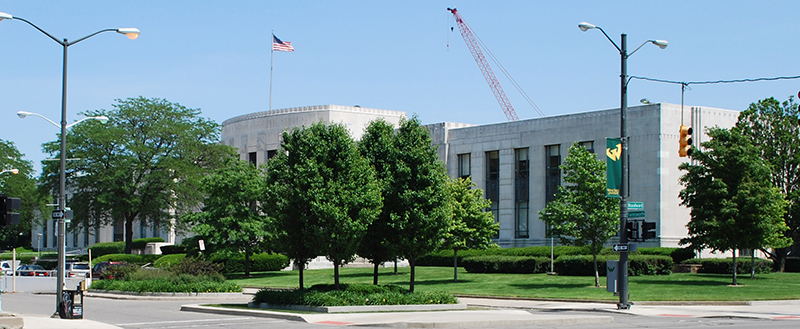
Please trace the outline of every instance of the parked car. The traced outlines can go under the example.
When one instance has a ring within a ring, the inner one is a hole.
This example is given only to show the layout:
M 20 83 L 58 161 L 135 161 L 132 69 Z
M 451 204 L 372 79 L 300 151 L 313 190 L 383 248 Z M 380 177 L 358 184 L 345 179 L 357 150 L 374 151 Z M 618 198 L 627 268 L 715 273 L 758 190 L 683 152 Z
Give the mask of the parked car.
M 10 263 L 10 261 L 2 261 L 4 262 L 0 263 L 0 268 L 1 266 L 2 270 L 3 275 L 12 275 L 13 269 Z
M 127 266 L 126 262 L 105 261 L 97 263 L 93 266 L 92 271 L 92 275 L 93 279 L 113 279 L 113 276 L 106 273 L 110 268 L 122 266 Z
M 92 271 L 88 263 L 82 262 L 65 262 L 65 277 L 89 277 L 89 273 Z
M 41 277 L 50 276 L 50 271 L 46 270 L 40 265 L 22 265 L 16 268 L 16 276 L 30 276 Z

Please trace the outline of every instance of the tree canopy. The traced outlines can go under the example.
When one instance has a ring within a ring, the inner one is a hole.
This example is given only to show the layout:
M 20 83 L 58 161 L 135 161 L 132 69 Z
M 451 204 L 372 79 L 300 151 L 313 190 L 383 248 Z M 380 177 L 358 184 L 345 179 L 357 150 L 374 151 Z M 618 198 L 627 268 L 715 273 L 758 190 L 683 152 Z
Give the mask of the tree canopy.
M 66 204 L 74 209 L 77 221 L 73 221 L 73 228 L 119 223 L 125 224 L 125 253 L 130 253 L 133 234 L 133 222 L 138 221 L 144 224 L 162 225 L 177 214 L 185 213 L 197 206 L 202 197 L 198 184 L 202 177 L 218 166 L 229 152 L 229 147 L 219 144 L 219 125 L 200 116 L 200 109 L 191 109 L 163 99 L 138 97 L 117 101 L 112 110 L 86 111 L 87 116 L 107 116 L 110 120 L 104 125 L 97 121 L 91 120 L 75 126 L 67 133 L 67 157 L 80 160 L 67 162 L 67 185 L 74 195 Z M 57 191 L 58 169 L 51 165 L 46 165 L 43 172 L 45 185 L 52 191 Z M 55 157 L 60 152 L 57 141 L 44 146 Z
M 491 212 L 486 211 L 491 204 L 491 200 L 485 199 L 482 190 L 475 187 L 474 183 L 469 179 L 458 178 L 454 180 L 450 180 L 447 185 L 447 190 L 449 194 L 452 213 L 451 225 L 444 242 L 446 247 L 454 250 L 454 282 L 457 282 L 457 250 L 462 249 L 485 249 L 492 245 L 492 237 L 498 233 L 500 223 L 496 223 Z
M 606 164 L 579 144 L 575 143 L 569 148 L 569 153 L 560 168 L 563 172 L 563 185 L 559 187 L 559 192 L 554 200 L 547 204 L 545 208 L 539 212 L 539 217 L 549 226 L 547 237 L 556 236 L 563 245 L 589 246 L 593 256 L 595 275 L 595 286 L 600 287 L 597 259 L 597 255 L 607 241 L 619 230 L 619 201 L 615 199 L 606 197 Z
M 680 164 L 679 169 L 687 172 L 679 180 L 685 188 L 680 192 L 681 204 L 691 208 L 691 220 L 687 225 L 690 236 L 681 240 L 681 244 L 689 244 L 694 248 L 708 248 L 721 251 L 732 250 L 735 259 L 737 249 L 755 249 L 763 247 L 784 247 L 792 241 L 783 234 L 788 229 L 783 218 L 786 202 L 780 192 L 770 181 L 770 165 L 760 157 L 759 152 L 749 138 L 739 133 L 738 129 L 709 128 L 707 133 L 712 139 L 701 144 L 701 148 L 693 150 L 691 157 L 694 162 Z M 737 285 L 736 274 L 736 262 L 734 262 L 733 284 Z
M 10 249 L 30 245 L 31 237 L 31 230 L 34 225 L 42 226 L 42 221 L 37 222 L 37 214 L 49 214 L 45 205 L 48 201 L 47 194 L 41 193 L 36 187 L 36 182 L 33 176 L 33 167 L 31 161 L 25 160 L 13 142 L 0 139 L 0 171 L 15 169 L 19 170 L 17 174 L 9 172 L 0 175 L 0 192 L 7 197 L 21 198 L 21 209 L 14 211 L 20 213 L 20 224 L 0 228 L 0 249 Z
M 742 112 L 736 125 L 736 129 L 749 138 L 759 151 L 759 155 L 771 165 L 770 175 L 773 186 L 777 187 L 787 200 L 784 219 L 788 227 L 785 236 L 791 238 L 796 245 L 800 240 L 800 115 L 797 104 L 791 96 L 788 101 L 780 102 L 773 98 L 764 99 L 750 105 L 748 109 Z M 786 259 L 789 255 L 789 247 L 762 249 L 775 263 L 778 270 L 783 271 Z

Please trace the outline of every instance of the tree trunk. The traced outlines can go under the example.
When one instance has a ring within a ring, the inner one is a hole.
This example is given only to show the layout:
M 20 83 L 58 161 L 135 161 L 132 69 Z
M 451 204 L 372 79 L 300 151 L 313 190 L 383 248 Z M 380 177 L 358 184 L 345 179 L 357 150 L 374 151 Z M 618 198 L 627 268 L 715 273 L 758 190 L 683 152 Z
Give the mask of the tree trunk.
M 754 259 L 755 253 L 755 249 L 752 249 L 751 252 L 751 277 L 749 278 L 754 279 L 755 277 L 755 264 Z
M 409 289 L 412 294 L 414 292 L 415 278 L 415 264 L 416 258 L 414 257 L 410 257 L 408 258 L 410 269 L 410 287 Z
M 395 257 L 394 264 L 394 275 L 397 275 L 398 273 L 398 261 Z
M 125 254 L 131 254 L 132 250 L 133 230 L 133 218 L 129 218 L 131 219 L 126 219 L 125 224 Z
M 454 283 L 456 283 L 458 282 L 457 275 L 457 250 L 459 249 L 455 248 L 454 249 L 454 255 L 453 259 L 454 267 Z
M 250 246 L 245 246 L 245 262 L 244 266 L 245 272 L 245 276 L 249 277 L 250 275 L 250 258 L 251 250 Z
M 338 291 L 339 289 L 340 291 L 339 269 L 339 263 L 340 263 L 338 259 L 334 259 L 333 261 L 334 269 L 334 289 Z
M 736 286 L 737 284 L 738 286 L 737 277 L 737 263 L 736 252 L 736 248 L 733 248 L 733 280 L 732 285 Z
M 373 285 L 378 285 L 378 275 L 379 265 L 377 262 L 373 264 Z
M 595 282 L 595 287 L 600 287 L 599 275 L 597 261 L 597 253 L 595 249 L 593 247 L 593 263 Z
M 302 290 L 304 289 L 303 274 L 303 273 L 305 262 L 300 262 L 302 261 L 298 260 L 297 259 L 296 264 L 299 268 L 299 289 Z

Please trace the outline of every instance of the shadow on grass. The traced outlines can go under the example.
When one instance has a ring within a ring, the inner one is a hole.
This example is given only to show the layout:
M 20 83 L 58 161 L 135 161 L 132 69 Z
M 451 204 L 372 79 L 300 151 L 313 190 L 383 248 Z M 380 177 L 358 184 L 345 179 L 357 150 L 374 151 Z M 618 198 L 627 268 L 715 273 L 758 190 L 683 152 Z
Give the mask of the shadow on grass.
M 233 273 L 225 274 L 226 279 L 253 279 L 274 278 L 290 276 L 297 276 L 297 272 L 289 271 L 273 271 L 275 272 L 269 271 L 271 272 L 251 272 L 250 276 L 247 276 L 243 273 Z
M 475 281 L 471 280 L 467 280 L 459 279 L 458 282 L 453 282 L 452 278 L 448 279 L 434 280 L 415 280 L 415 285 L 422 286 L 440 285 L 453 284 L 455 285 L 460 284 L 472 283 Z
M 593 282 L 581 283 L 561 283 L 545 282 L 540 283 L 514 284 L 508 286 L 521 289 L 550 289 L 554 288 L 561 289 L 591 288 L 595 288 Z
M 651 279 L 646 279 L 642 280 L 638 280 L 630 283 L 643 284 L 661 285 L 680 286 L 722 286 L 729 285 L 731 282 L 711 281 L 712 280 L 706 281 L 689 280 L 683 281 L 674 281 Z

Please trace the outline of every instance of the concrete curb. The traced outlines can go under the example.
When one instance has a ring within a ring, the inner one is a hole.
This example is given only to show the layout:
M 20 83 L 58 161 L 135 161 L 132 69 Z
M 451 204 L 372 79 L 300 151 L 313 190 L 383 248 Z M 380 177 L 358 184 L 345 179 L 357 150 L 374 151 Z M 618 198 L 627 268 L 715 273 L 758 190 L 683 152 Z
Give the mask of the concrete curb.
M 386 312 L 409 311 L 440 311 L 463 310 L 467 310 L 467 304 L 434 304 L 412 305 L 374 305 L 352 306 L 341 306 L 315 307 L 299 305 L 271 305 L 267 303 L 260 303 L 257 305 L 251 301 L 247 307 L 258 309 L 275 309 L 322 313 L 348 313 L 371 312 Z

